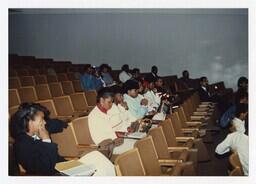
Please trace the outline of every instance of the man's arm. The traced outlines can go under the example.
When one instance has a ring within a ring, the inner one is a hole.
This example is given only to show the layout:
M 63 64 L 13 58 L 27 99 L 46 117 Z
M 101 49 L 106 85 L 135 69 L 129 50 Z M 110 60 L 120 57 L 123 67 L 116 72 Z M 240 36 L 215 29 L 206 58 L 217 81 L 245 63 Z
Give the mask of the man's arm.
M 230 150 L 232 143 L 232 138 L 234 134 L 230 134 L 225 138 L 224 142 L 223 140 L 220 144 L 218 144 L 215 150 L 216 153 L 220 155 L 224 154 L 230 151 Z

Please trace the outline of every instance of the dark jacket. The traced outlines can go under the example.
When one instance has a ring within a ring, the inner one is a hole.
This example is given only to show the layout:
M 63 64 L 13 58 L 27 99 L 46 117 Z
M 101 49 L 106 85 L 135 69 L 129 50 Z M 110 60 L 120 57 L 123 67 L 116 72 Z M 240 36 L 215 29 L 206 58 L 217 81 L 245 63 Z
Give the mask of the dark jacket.
M 24 133 L 22 134 L 16 136 L 18 137 L 15 137 L 14 147 L 15 160 L 16 158 L 17 163 L 21 164 L 24 169 L 25 169 L 27 174 L 38 175 L 53 175 L 57 172 L 55 169 L 55 164 L 59 162 L 65 161 L 65 159 L 58 154 L 58 149 L 57 144 L 44 142 L 40 140 L 34 140 L 34 138 Z M 46 119 L 46 129 L 47 129 L 49 133 L 55 133 L 63 131 L 63 128 L 66 128 L 67 124 L 62 121 L 55 119 Z
M 198 91 L 200 98 L 200 100 L 203 102 L 208 101 L 212 102 L 212 97 L 207 93 L 209 92 L 206 92 L 201 86 L 200 88 L 199 86 Z

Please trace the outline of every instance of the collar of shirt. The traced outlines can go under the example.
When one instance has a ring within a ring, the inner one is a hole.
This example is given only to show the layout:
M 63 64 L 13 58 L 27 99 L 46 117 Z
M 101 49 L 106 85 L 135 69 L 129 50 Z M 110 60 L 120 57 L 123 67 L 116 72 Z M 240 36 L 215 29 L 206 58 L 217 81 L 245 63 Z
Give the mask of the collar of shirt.
M 233 121 L 243 124 L 245 123 L 245 121 L 235 117 L 233 120 Z
M 97 106 L 100 111 L 106 114 L 107 114 L 107 109 L 106 109 L 103 107 L 98 103 Z
M 207 87 L 202 86 L 201 87 L 204 91 L 208 92 L 206 88 Z

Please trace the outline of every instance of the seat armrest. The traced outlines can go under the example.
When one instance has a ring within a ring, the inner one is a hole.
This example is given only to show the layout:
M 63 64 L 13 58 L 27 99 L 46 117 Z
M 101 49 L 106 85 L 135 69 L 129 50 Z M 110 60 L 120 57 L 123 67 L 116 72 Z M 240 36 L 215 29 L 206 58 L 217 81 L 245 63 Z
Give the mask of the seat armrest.
M 179 151 L 180 152 L 185 150 L 189 150 L 189 147 L 183 147 L 185 146 L 181 147 L 183 146 L 179 147 L 168 147 L 168 151 L 170 152 L 174 152 Z
M 176 137 L 176 141 L 179 142 L 186 142 L 191 139 L 192 140 L 194 140 L 194 137 Z
M 167 159 L 159 159 L 158 161 L 161 167 L 162 166 L 174 166 L 178 164 L 184 162 L 181 160 Z
M 99 147 L 97 145 L 93 144 L 78 144 L 77 147 L 80 148 L 89 148 L 96 149 Z
M 209 114 L 206 112 L 201 111 L 199 112 L 193 112 L 193 115 L 197 115 L 195 116 L 200 115 L 198 116 L 202 115 L 203 116 Z
M 191 126 L 202 125 L 202 122 L 200 121 L 187 121 L 189 122 L 184 122 L 189 126 Z
M 182 128 L 181 131 L 187 133 L 185 132 L 190 133 L 194 131 L 199 131 L 199 128 Z
M 205 116 L 197 116 L 193 115 L 189 117 L 192 119 L 190 120 L 200 120 L 205 118 Z

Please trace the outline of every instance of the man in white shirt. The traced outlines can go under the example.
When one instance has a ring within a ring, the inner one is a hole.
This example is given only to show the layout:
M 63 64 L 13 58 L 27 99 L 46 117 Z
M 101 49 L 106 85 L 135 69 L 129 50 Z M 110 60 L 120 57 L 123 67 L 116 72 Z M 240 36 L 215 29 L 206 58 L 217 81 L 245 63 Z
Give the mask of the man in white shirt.
M 89 129 L 92 139 L 96 145 L 100 145 L 104 140 L 110 139 L 113 141 L 114 145 L 113 154 L 120 154 L 133 148 L 133 144 L 135 143 L 135 140 L 128 139 L 118 138 L 110 123 L 110 117 L 107 112 L 111 109 L 113 100 L 113 95 L 112 91 L 108 88 L 102 88 L 98 93 L 97 100 L 97 104 L 95 107 L 90 113 L 88 117 Z
M 244 134 L 246 132 L 245 125 L 245 120 L 247 116 L 248 112 L 248 105 L 246 104 L 241 104 L 243 103 L 239 104 L 238 104 L 236 108 L 236 111 L 234 119 L 232 120 L 232 124 L 235 130 L 236 131 Z
M 119 80 L 123 83 L 124 83 L 128 80 L 132 78 L 132 76 L 129 72 L 129 66 L 126 64 L 122 66 L 121 70 L 122 70 L 120 74 L 119 75 Z
M 215 151 L 216 153 L 221 155 L 226 153 L 232 150 L 233 151 L 237 152 L 241 163 L 243 168 L 243 171 L 245 175 L 248 175 L 249 163 L 249 140 L 247 135 L 245 135 L 243 130 L 239 124 L 236 128 L 237 128 L 235 132 L 228 134 L 224 141 L 223 141 L 217 146 Z M 241 119 L 245 119 L 247 115 L 247 110 L 246 106 L 240 104 L 240 105 L 236 110 L 236 115 L 241 121 Z

